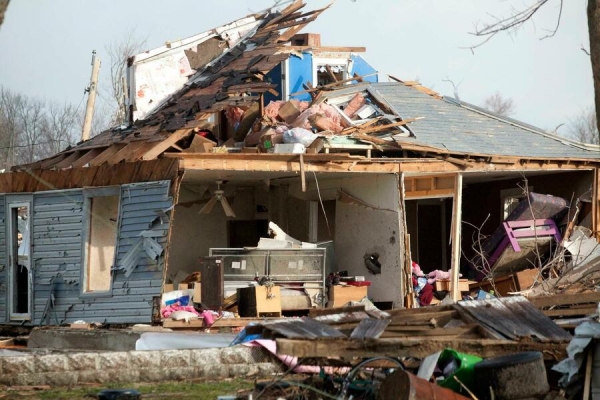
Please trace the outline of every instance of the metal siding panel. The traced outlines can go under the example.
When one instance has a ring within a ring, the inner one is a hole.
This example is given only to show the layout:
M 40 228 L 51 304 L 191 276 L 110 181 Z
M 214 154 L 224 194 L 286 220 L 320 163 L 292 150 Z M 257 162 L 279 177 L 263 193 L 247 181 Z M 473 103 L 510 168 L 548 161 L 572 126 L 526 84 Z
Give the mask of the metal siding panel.
M 111 296 L 80 296 L 81 252 L 81 241 L 84 222 L 82 191 L 74 192 L 70 191 L 68 195 L 60 192 L 34 194 L 33 246 L 33 255 L 35 262 L 34 324 L 39 324 L 51 289 L 49 284 L 51 277 L 60 277 L 54 282 L 55 306 L 56 314 L 60 323 L 69 323 L 79 319 L 111 323 L 131 323 L 150 322 L 152 314 L 152 297 L 160 295 L 163 273 L 161 264 L 142 256 L 138 266 L 127 279 L 122 271 L 114 271 Z M 140 231 L 150 229 L 150 225 L 157 216 L 157 212 L 168 208 L 173 204 L 169 194 L 170 180 L 126 185 L 121 186 L 120 219 L 117 249 L 117 259 L 122 258 L 137 239 Z M 166 245 L 166 235 L 167 224 L 159 225 L 165 236 L 157 238 L 159 243 Z
M 56 308 L 60 323 L 59 304 L 72 304 L 79 301 L 79 270 L 81 263 L 81 235 L 83 214 L 82 209 L 83 199 L 81 191 L 70 191 L 66 193 L 58 191 L 37 193 L 33 194 L 32 247 L 32 257 L 34 264 L 34 299 L 33 322 L 36 325 L 40 324 L 45 307 L 50 295 L 50 282 L 54 277 L 54 292 L 57 304 Z

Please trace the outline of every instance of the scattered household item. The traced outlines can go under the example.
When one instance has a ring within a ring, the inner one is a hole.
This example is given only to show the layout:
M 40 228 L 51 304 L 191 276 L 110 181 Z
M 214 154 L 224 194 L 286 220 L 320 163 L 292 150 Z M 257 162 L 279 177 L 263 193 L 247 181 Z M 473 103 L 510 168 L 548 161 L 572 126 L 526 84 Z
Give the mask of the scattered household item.
M 259 286 L 237 289 L 238 307 L 238 312 L 241 317 L 281 317 L 281 292 L 280 287 L 271 285 L 267 286 Z
M 455 400 L 466 400 L 470 398 L 461 395 L 451 390 L 429 382 L 401 369 L 398 369 L 386 378 L 378 391 L 377 400 L 430 400 L 434 399 Z

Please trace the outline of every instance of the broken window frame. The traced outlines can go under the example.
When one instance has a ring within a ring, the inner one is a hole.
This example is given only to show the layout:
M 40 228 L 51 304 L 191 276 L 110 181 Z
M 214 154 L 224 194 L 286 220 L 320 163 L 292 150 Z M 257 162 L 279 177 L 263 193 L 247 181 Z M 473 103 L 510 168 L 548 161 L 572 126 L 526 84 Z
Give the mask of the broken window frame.
M 11 321 L 31 321 L 33 316 L 34 301 L 33 298 L 34 279 L 32 253 L 33 248 L 32 244 L 33 232 L 32 219 L 33 207 L 33 199 L 31 195 L 6 196 L 6 238 L 7 252 L 6 256 L 8 262 L 6 270 L 7 278 L 7 305 L 8 319 Z M 14 271 L 15 265 L 14 256 L 21 257 L 19 254 L 19 244 L 14 242 L 17 238 L 18 226 L 18 220 L 13 222 L 13 209 L 17 211 L 22 207 L 26 207 L 28 211 L 28 216 L 27 221 L 29 233 L 29 238 L 28 243 L 24 243 L 27 247 L 27 259 L 28 284 L 28 312 L 22 313 L 14 311 L 15 303 L 14 297 L 18 289 L 15 285 L 14 278 Z
M 521 188 L 516 188 L 504 189 L 500 190 L 500 199 L 501 213 L 500 213 L 502 221 L 506 220 L 513 210 L 514 210 L 521 200 L 527 197 L 527 193 L 530 193 L 534 191 L 533 186 L 527 186 L 527 190 L 526 192 Z M 507 201 L 511 201 L 510 205 Z
M 112 296 L 114 279 L 114 272 L 118 255 L 118 244 L 121 225 L 122 206 L 121 191 L 120 187 L 114 187 L 91 188 L 83 190 L 83 201 L 82 238 L 82 251 L 80 279 L 80 297 L 108 297 Z M 108 290 L 96 291 L 92 291 L 88 290 L 88 247 L 90 236 L 90 231 L 92 200 L 99 197 L 118 197 L 118 202 L 117 221 L 114 247 L 115 249 L 111 266 L 110 267 L 110 286 Z

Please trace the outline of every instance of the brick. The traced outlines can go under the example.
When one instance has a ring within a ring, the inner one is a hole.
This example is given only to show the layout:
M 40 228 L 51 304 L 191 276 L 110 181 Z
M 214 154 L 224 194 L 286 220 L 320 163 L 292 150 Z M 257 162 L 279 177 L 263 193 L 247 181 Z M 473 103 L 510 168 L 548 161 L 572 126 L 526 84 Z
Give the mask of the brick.
M 165 376 L 163 368 L 143 368 L 139 370 L 139 382 L 157 382 L 165 380 Z
M 101 370 L 125 370 L 129 368 L 129 352 L 108 352 L 106 353 L 102 353 L 98 355 L 98 368 Z
M 98 369 L 98 361 L 99 359 L 98 354 L 90 353 L 75 353 L 67 356 L 68 358 L 68 369 L 76 371 L 87 371 L 94 370 Z
M 160 367 L 161 359 L 161 352 L 155 351 L 129 351 L 130 363 L 131 367 L 136 369 L 145 368 L 156 368 Z
M 46 379 L 45 374 L 32 373 L 30 374 L 16 374 L 9 377 L 10 381 L 9 385 L 14 386 L 23 386 L 40 385 L 44 385 L 48 384 Z
M 259 370 L 259 376 L 263 377 L 267 377 L 278 373 L 284 372 L 284 368 L 281 366 L 277 365 L 273 363 L 259 363 L 261 364 L 256 364 Z
M 129 383 L 138 382 L 140 373 L 136 370 L 127 367 L 120 370 L 111 370 L 107 371 L 108 373 L 108 381 L 112 383 Z
M 213 379 L 220 379 L 229 377 L 229 366 L 225 365 L 217 364 L 207 364 L 207 365 L 196 367 L 197 371 L 196 372 L 196 376 L 200 378 Z
M 161 364 L 160 364 L 162 368 L 181 368 L 190 366 L 190 350 L 165 350 L 161 352 Z
M 177 367 L 175 368 L 163 369 L 164 380 L 169 380 L 178 381 L 192 379 L 197 377 L 197 372 L 195 367 Z
M 35 372 L 35 357 L 31 356 L 18 356 L 14 357 L 3 357 L 3 361 L 2 366 L 3 370 L 0 373 L 4 375 L 17 374 L 30 374 Z
M 198 366 L 214 364 L 219 364 L 221 361 L 220 354 L 220 350 L 216 348 L 210 349 L 199 349 L 189 350 L 190 356 L 190 360 L 191 366 Z
M 109 377 L 109 372 L 102 370 L 90 370 L 86 371 L 81 371 L 77 373 L 77 384 L 104 384 L 110 382 Z
M 248 363 L 253 362 L 251 354 L 250 348 L 243 346 L 236 346 L 234 347 L 229 347 L 221 349 L 221 362 L 224 364 L 244 364 Z
M 231 378 L 242 377 L 246 376 L 250 371 L 249 365 L 247 364 L 239 364 L 235 365 L 230 365 L 229 370 L 229 375 Z M 257 371 L 258 373 L 258 369 L 257 367 Z
M 48 354 L 50 355 L 44 355 L 36 356 L 35 368 L 37 373 L 56 372 L 63 372 L 68 370 L 68 357 L 62 354 L 58 355 Z
M 45 376 L 46 384 L 54 386 L 73 386 L 77 384 L 78 374 L 75 372 L 70 371 L 68 372 L 51 372 L 43 374 Z

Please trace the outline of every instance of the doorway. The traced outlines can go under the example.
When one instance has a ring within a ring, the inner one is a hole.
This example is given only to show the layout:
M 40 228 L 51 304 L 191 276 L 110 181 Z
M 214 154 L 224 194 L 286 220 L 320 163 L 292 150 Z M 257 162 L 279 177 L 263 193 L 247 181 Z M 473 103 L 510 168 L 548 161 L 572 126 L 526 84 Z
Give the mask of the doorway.
M 435 270 L 449 270 L 451 265 L 451 248 L 449 244 L 451 232 L 452 198 L 437 198 L 433 199 L 406 200 L 406 208 L 407 228 L 410 235 L 410 241 L 411 253 L 413 260 L 417 262 L 425 273 Z
M 9 278 L 8 284 L 9 294 L 9 299 L 10 321 L 16 321 L 31 320 L 32 310 L 32 295 L 33 287 L 32 282 L 31 257 L 31 201 L 24 201 L 20 199 L 17 201 L 8 200 L 7 205 L 7 224 L 9 252 L 9 266 L 8 270 Z

